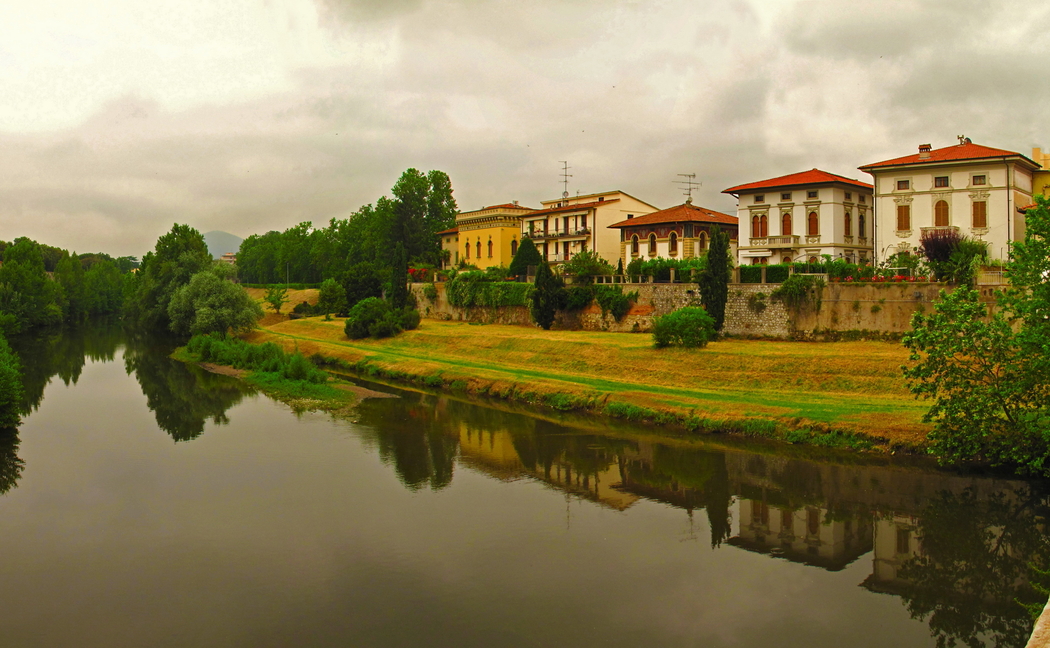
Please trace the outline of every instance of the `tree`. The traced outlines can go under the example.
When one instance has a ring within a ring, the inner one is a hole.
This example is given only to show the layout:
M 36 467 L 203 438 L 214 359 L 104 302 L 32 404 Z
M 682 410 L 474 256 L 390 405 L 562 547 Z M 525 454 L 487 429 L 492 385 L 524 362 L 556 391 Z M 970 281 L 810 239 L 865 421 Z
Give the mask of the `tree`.
M 610 275 L 614 269 L 610 264 L 593 250 L 587 250 L 574 255 L 562 265 L 561 271 L 577 278 L 576 284 L 592 284 L 594 276 L 605 275 Z
M 75 252 L 71 255 L 63 251 L 63 254 L 57 263 L 54 273 L 54 278 L 62 288 L 64 319 L 69 322 L 79 322 L 87 316 L 88 310 L 85 274 L 83 266 Z
M 547 262 L 541 262 L 537 270 L 532 298 L 533 302 L 531 312 L 534 321 L 545 330 L 549 330 L 555 318 L 556 310 L 562 306 L 564 289 L 560 279 L 554 276 Z
M 339 283 L 333 279 L 327 279 L 321 284 L 317 308 L 319 311 L 324 313 L 326 319 L 329 319 L 331 313 L 344 313 L 347 309 L 345 289 Z
M 21 422 L 20 414 L 22 405 L 23 393 L 22 375 L 19 361 L 4 338 L 0 335 L 0 428 L 13 428 L 18 426 Z
M 653 323 L 653 331 L 654 345 L 658 348 L 670 346 L 680 346 L 688 348 L 701 348 L 706 346 L 709 341 L 715 337 L 716 333 L 714 320 L 704 309 L 695 307 L 686 307 L 656 318 Z
M 395 309 L 402 309 L 408 306 L 409 299 L 408 284 L 408 262 L 404 246 L 399 241 L 395 247 L 391 275 L 391 284 L 388 299 L 391 305 Z
M 910 351 L 911 364 L 902 369 L 912 392 L 918 397 L 934 401 L 924 420 L 934 423 L 931 450 L 944 461 L 974 460 L 999 465 L 1010 465 L 1027 472 L 1050 475 L 1050 345 L 1050 201 L 1038 196 L 1038 207 L 1028 210 L 1025 242 L 1011 244 L 1012 257 L 1006 268 L 1011 287 L 997 296 L 997 310 L 991 315 L 977 292 L 968 286 L 961 286 L 948 295 L 943 291 L 932 315 L 916 314 L 912 320 L 912 331 L 904 336 L 903 343 Z
M 142 261 L 139 275 L 134 283 L 134 296 L 124 304 L 129 318 L 146 327 L 155 330 L 169 330 L 168 305 L 177 290 L 188 283 L 192 276 L 210 267 L 213 262 L 203 237 L 197 230 L 187 225 L 175 224 L 170 232 L 159 238 L 154 251 L 146 254 Z
M 9 332 L 17 332 L 30 328 L 60 323 L 62 318 L 60 285 L 50 280 L 46 273 L 43 253 L 40 244 L 25 237 L 18 239 L 4 251 L 4 262 L 0 270 L 0 328 Z
M 722 231 L 717 225 L 710 229 L 710 245 L 707 255 L 707 264 L 699 279 L 699 288 L 701 296 L 701 302 L 709 315 L 714 319 L 716 331 L 720 331 L 724 325 L 726 303 L 728 299 L 728 287 L 731 276 L 733 262 L 730 247 L 728 233 Z
M 523 238 L 516 253 L 513 258 L 509 267 L 509 272 L 511 276 L 520 277 L 527 274 L 529 266 L 539 266 L 543 262 L 543 258 L 530 238 Z
M 281 307 L 288 301 L 287 294 L 287 289 L 281 285 L 275 285 L 268 288 L 264 298 L 264 301 L 271 306 L 275 313 L 280 314 Z
M 193 276 L 188 284 L 180 288 L 169 302 L 170 330 L 177 335 L 186 336 L 201 334 L 217 333 L 222 337 L 226 337 L 228 330 L 232 329 L 236 332 L 252 329 L 263 314 L 260 306 L 241 288 L 212 271 L 203 271 Z
M 342 282 L 346 298 L 346 307 L 351 308 L 361 300 L 372 297 L 382 297 L 382 288 L 384 279 L 382 270 L 373 262 L 360 262 L 350 267 L 343 277 Z

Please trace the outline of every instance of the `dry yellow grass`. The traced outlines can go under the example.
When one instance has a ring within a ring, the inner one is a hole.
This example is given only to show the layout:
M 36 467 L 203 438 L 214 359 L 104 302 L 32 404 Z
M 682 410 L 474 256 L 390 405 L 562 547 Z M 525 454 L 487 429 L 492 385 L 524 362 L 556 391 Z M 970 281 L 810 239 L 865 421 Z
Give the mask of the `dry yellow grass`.
M 387 370 L 418 376 L 440 374 L 445 381 L 464 380 L 472 391 L 499 392 L 568 393 L 714 419 L 756 418 L 802 424 L 832 425 L 910 445 L 921 444 L 929 427 L 920 421 L 927 405 L 915 401 L 903 384 L 899 368 L 908 356 L 900 344 L 884 342 L 805 343 L 732 339 L 716 342 L 701 350 L 654 349 L 647 334 L 552 331 L 513 326 L 483 325 L 425 320 L 419 329 L 385 340 L 346 340 L 341 319 L 308 318 L 267 323 L 249 338 L 258 341 L 273 340 L 308 354 L 319 353 L 351 362 L 366 360 Z

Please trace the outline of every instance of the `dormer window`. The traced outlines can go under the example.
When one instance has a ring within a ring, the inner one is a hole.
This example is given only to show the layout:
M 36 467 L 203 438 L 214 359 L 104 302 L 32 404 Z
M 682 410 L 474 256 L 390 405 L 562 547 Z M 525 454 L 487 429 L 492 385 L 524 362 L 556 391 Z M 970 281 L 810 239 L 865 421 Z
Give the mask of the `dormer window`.
M 763 194 L 758 194 L 760 195 L 755 195 L 754 201 L 756 204 L 759 203 L 763 203 L 765 198 Z
M 604 202 L 605 197 L 599 197 L 598 200 L 598 202 Z

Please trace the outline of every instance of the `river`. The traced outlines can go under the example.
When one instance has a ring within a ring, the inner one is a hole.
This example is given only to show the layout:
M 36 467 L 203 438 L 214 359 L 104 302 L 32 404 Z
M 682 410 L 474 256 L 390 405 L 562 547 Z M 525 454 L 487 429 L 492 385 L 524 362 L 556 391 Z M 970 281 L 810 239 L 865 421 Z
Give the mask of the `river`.
M 377 387 L 397 397 L 364 400 L 351 421 L 293 411 L 236 381 L 172 361 L 165 344 L 102 325 L 11 340 L 26 366 L 29 414 L 19 430 L 0 434 L 0 646 L 755 646 L 798 647 L 1023 646 L 1032 624 L 1015 598 L 1032 598 L 1030 564 L 1050 556 L 1045 526 L 1050 494 L 1044 483 L 940 471 L 924 461 L 833 453 L 718 438 L 692 439 L 612 423 L 468 402 L 447 396 Z

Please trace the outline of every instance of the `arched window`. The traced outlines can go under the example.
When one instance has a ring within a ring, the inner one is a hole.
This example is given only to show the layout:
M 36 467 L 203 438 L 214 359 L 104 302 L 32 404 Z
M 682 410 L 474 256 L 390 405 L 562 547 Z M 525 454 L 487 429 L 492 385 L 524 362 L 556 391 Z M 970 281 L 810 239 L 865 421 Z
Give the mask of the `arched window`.
M 788 264 L 792 262 L 792 257 L 790 256 L 784 256 L 782 260 L 783 265 L 784 264 Z
M 669 256 L 676 256 L 678 251 L 678 238 L 676 232 L 671 232 L 669 236 Z
M 866 229 L 865 224 L 866 216 L 864 212 L 860 212 L 858 215 L 858 236 L 862 238 L 866 236 Z
M 708 238 L 706 232 L 700 231 L 698 238 L 698 250 L 706 250 L 708 246 Z
M 813 264 L 818 263 L 818 257 L 814 255 L 812 255 L 808 258 L 807 263 Z
M 651 233 L 649 236 L 649 243 L 648 252 L 649 256 L 656 256 L 657 252 L 657 238 L 655 233 Z
M 751 234 L 753 238 L 757 238 L 761 237 L 760 230 L 761 232 L 760 226 L 761 227 L 759 216 L 756 215 L 752 217 L 752 232 Z
M 846 211 L 844 214 L 844 236 L 852 236 L 852 216 L 850 211 Z
M 767 217 L 764 213 L 760 218 L 760 222 L 761 232 L 760 237 L 768 237 L 768 221 Z
M 465 259 L 470 259 L 470 253 L 471 247 L 468 239 L 466 243 L 465 250 Z
M 637 235 L 633 235 L 631 241 L 631 251 L 632 255 L 637 256 L 639 253 L 639 239 Z
M 786 212 L 782 214 L 782 235 L 787 236 L 792 235 L 792 218 L 790 212 Z
M 949 208 L 947 202 L 943 200 L 935 202 L 934 211 L 934 225 L 938 227 L 947 227 L 949 224 Z
M 907 231 L 911 230 L 910 211 L 910 205 L 897 205 L 897 231 Z
M 488 258 L 492 258 L 493 256 L 493 243 L 491 239 L 490 239 L 487 244 L 488 252 Z
M 480 239 L 476 242 L 476 257 L 481 260 L 481 253 L 482 245 Z
M 811 236 L 815 236 L 819 235 L 819 218 L 817 212 L 813 211 L 809 213 L 807 223 L 807 235 Z
M 516 239 L 512 239 L 511 246 L 511 254 L 512 256 L 516 255 L 518 247 L 518 243 Z

